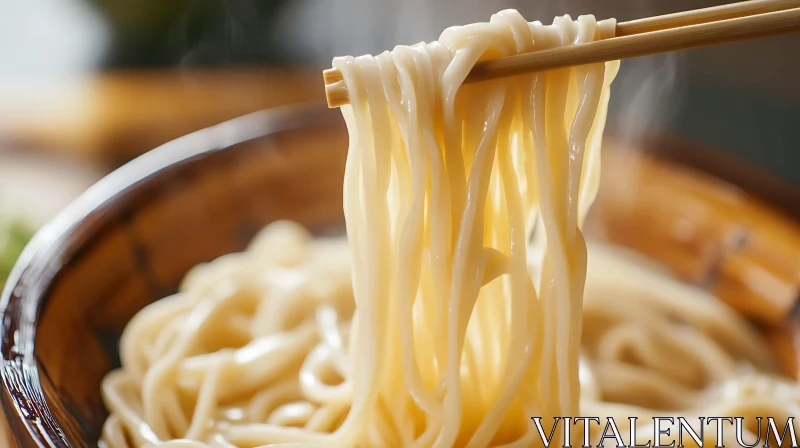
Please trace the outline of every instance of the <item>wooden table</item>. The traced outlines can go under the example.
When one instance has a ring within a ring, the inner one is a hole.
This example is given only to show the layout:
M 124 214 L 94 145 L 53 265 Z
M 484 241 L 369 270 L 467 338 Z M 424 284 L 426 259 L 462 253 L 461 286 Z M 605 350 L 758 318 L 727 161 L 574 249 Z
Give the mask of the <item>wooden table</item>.
M 77 79 L 63 80 L 22 92 L 9 102 L 6 98 L 0 106 L 0 138 L 16 146 L 65 153 L 113 167 L 161 144 L 185 134 L 235 117 L 262 109 L 297 102 L 319 101 L 324 104 L 324 90 L 319 69 L 312 68 L 217 68 L 219 69 L 110 72 Z

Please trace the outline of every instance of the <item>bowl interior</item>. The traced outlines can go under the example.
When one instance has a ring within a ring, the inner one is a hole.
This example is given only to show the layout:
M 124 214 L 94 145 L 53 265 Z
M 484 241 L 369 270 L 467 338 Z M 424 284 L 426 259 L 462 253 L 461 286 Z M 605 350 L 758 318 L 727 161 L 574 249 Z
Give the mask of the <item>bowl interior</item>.
M 270 222 L 283 219 L 295 220 L 315 231 L 342 227 L 342 179 L 348 138 L 340 117 L 333 112 L 285 111 L 279 114 L 257 114 L 174 141 L 110 175 L 35 237 L 20 262 L 25 269 L 15 271 L 9 284 L 16 281 L 17 287 L 7 292 L 9 304 L 6 315 L 12 325 L 4 329 L 5 381 L 13 384 L 4 404 L 7 415 L 22 415 L 24 421 L 11 422 L 14 435 L 32 432 L 37 441 L 69 446 L 91 446 L 97 441 L 106 413 L 100 397 L 100 383 L 104 375 L 119 364 L 117 342 L 126 323 L 145 305 L 174 292 L 185 273 L 193 266 L 224 254 L 243 250 L 255 233 Z M 40 383 L 44 396 L 33 394 L 31 400 L 10 400 L 10 396 L 27 395 L 27 382 Z M 31 338 L 35 345 L 9 344 L 8 338 Z
M 283 219 L 295 220 L 318 232 L 342 228 L 342 183 L 348 136 L 337 110 L 300 109 L 255 114 L 179 139 L 146 155 L 104 179 L 36 236 L 20 261 L 4 293 L 5 307 L 2 340 L 4 393 L 0 397 L 17 446 L 95 446 L 106 414 L 100 397 L 100 384 L 104 375 L 119 364 L 117 343 L 125 324 L 144 306 L 174 292 L 186 272 L 194 265 L 243 249 L 254 234 L 268 223 Z M 595 224 L 592 231 L 597 238 L 618 239 Z M 601 213 L 593 220 L 609 219 Z

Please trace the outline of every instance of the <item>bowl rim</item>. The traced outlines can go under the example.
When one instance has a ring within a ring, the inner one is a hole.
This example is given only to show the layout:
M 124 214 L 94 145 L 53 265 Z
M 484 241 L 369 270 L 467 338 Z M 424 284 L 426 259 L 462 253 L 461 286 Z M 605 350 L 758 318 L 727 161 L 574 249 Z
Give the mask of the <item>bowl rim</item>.
M 81 228 L 81 224 L 99 221 L 105 213 L 105 208 L 120 202 L 160 173 L 239 144 L 281 132 L 293 130 L 313 124 L 332 124 L 337 116 L 340 121 L 341 116 L 317 103 L 298 103 L 258 111 L 199 130 L 170 141 L 124 164 L 95 183 L 35 233 L 14 265 L 0 296 L 0 377 L 4 387 L 0 393 L 5 429 L 15 429 L 5 437 L 25 446 L 52 447 L 68 447 L 72 445 L 51 412 L 42 387 L 34 349 L 39 312 L 64 261 L 73 256 L 75 247 L 86 240 L 91 232 Z

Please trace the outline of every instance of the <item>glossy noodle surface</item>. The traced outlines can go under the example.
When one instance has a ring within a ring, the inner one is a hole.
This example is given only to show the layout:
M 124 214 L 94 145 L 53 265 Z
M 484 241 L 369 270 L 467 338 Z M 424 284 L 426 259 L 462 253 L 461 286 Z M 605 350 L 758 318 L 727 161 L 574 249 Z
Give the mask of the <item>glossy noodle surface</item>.
M 627 423 L 627 416 L 733 414 L 800 415 L 800 397 L 796 385 L 773 376 L 774 362 L 765 343 L 746 322 L 715 299 L 603 247 L 587 247 L 580 229 L 598 189 L 600 149 L 611 85 L 619 62 L 574 67 L 463 86 L 463 80 L 478 60 L 612 38 L 616 22 L 558 16 L 551 25 L 525 21 L 515 10 L 494 14 L 489 22 L 446 29 L 437 42 L 403 46 L 377 56 L 335 58 L 333 65 L 343 73 L 351 104 L 342 108 L 351 136 L 343 188 L 347 239 L 315 239 L 295 223 L 279 222 L 268 226 L 244 253 L 227 255 L 190 271 L 178 293 L 144 309 L 128 324 L 121 341 L 122 368 L 108 375 L 102 389 L 109 412 L 101 443 L 105 446 L 244 447 L 273 446 L 332 447 L 435 447 L 540 446 L 542 442 L 529 417 L 612 415 Z M 573 445 L 581 443 L 582 430 L 572 430 Z

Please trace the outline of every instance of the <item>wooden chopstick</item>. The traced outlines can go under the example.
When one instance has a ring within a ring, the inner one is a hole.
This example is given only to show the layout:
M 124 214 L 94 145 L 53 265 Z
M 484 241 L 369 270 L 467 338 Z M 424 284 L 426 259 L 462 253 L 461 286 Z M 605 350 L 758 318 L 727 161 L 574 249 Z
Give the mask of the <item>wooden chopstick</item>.
M 635 57 L 756 38 L 800 31 L 800 8 L 793 9 L 664 30 L 616 38 L 584 44 L 518 55 L 484 62 L 476 64 L 465 82 L 475 82 L 543 70 Z
M 575 65 L 594 63 L 666 52 L 800 31 L 800 0 L 751 0 L 734 4 L 643 19 L 617 24 L 617 33 L 623 36 L 596 42 L 529 53 L 482 62 L 475 65 L 465 82 L 474 82 Z M 336 68 L 323 71 L 328 107 L 335 108 L 348 103 L 347 90 L 340 72 Z
M 800 7 L 800 0 L 746 0 L 717 6 L 645 18 L 618 23 L 615 32 L 615 37 L 620 37 L 680 27 L 748 16 Z

